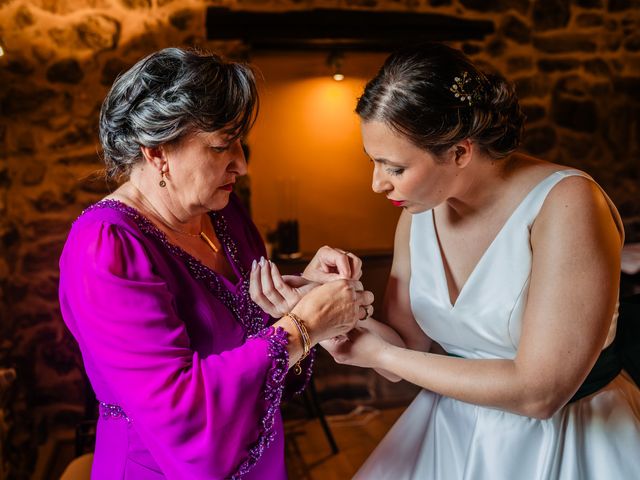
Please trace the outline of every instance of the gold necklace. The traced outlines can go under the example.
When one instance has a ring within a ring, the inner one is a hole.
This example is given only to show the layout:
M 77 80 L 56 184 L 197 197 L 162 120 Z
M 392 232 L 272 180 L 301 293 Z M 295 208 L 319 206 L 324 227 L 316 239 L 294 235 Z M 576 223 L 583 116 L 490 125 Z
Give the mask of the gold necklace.
M 151 203 L 145 195 L 132 183 L 130 184 L 135 188 L 152 210 L 154 214 L 161 222 L 163 224 L 171 230 L 183 235 L 202 239 L 210 248 L 215 254 L 219 253 L 219 248 L 206 234 L 203 229 L 203 222 L 201 216 L 200 232 L 197 234 L 195 234 L 183 231 L 173 226 L 167 222 Z

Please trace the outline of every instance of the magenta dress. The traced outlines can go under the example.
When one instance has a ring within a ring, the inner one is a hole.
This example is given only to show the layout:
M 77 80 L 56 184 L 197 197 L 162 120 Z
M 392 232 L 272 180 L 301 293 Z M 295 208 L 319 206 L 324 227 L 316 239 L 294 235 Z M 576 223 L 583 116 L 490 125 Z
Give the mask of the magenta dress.
M 259 234 L 234 195 L 226 208 L 210 215 L 230 263 L 239 281 L 235 284 L 204 266 L 201 262 L 168 241 L 166 236 L 138 211 L 118 201 L 104 200 L 88 208 L 74 223 L 60 259 L 60 303 L 64 320 L 80 345 L 86 370 L 100 404 L 92 479 L 124 479 L 286 479 L 282 420 L 279 408 L 283 392 L 301 390 L 310 374 L 312 359 L 308 360 L 303 375 L 287 374 L 287 333 L 268 326 L 269 317 L 248 297 L 248 274 L 252 260 L 266 254 Z

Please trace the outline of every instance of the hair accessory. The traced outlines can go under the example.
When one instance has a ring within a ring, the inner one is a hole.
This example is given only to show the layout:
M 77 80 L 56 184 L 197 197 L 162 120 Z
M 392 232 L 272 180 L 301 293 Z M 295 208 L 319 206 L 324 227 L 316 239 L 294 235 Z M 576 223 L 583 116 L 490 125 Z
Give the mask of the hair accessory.
M 469 107 L 473 105 L 473 97 L 478 97 L 477 88 L 470 92 L 467 91 L 465 86 L 471 81 L 471 77 L 469 76 L 468 72 L 464 71 L 461 78 L 458 76 L 454 77 L 454 83 L 449 89 L 454 95 L 457 99 L 458 97 L 461 102 L 468 102 Z

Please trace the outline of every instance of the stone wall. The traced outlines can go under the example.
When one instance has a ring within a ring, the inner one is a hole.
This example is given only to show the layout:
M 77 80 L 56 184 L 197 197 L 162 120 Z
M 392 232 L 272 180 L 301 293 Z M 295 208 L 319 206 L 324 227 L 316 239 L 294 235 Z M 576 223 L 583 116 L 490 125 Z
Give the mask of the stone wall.
M 36 463 L 36 447 L 77 422 L 84 413 L 84 390 L 78 353 L 61 322 L 57 302 L 57 259 L 70 223 L 84 207 L 99 199 L 109 189 L 100 175 L 96 136 L 97 116 L 101 100 L 117 74 L 151 51 L 170 45 L 201 45 L 229 52 L 233 46 L 205 42 L 204 17 L 207 5 L 259 10 L 281 10 L 320 7 L 353 9 L 362 8 L 431 12 L 492 20 L 496 32 L 484 40 L 457 44 L 474 59 L 514 80 L 529 118 L 525 147 L 532 154 L 587 170 L 604 186 L 629 222 L 640 217 L 640 146 L 640 1 L 634 0 L 222 0 L 214 2 L 195 0 L 0 0 L 0 38 L 7 53 L 0 60 L 0 368 L 14 365 L 19 373 L 11 398 L 10 439 L 5 449 L 11 465 L 10 478 L 27 478 Z M 639 241 L 640 231 L 631 234 Z

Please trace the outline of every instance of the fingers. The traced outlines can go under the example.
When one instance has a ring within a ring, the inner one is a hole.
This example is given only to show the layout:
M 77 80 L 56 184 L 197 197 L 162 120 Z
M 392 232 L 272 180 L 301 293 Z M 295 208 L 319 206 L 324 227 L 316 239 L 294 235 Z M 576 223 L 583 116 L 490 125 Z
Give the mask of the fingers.
M 359 308 L 360 315 L 359 318 L 360 321 L 364 321 L 371 317 L 373 313 L 374 310 L 372 305 L 360 305 Z
M 362 260 L 354 254 L 350 252 L 345 252 L 350 262 L 351 278 L 355 280 L 359 280 L 362 275 Z
M 251 299 L 267 313 L 272 316 L 278 316 L 273 303 L 264 295 L 261 278 L 261 266 L 254 260 L 252 264 L 252 269 L 250 275 L 250 284 L 249 291 Z
M 341 250 L 335 249 L 327 253 L 327 260 L 332 262 L 335 266 L 339 278 L 350 279 L 352 278 L 352 271 L 350 258 L 348 252 Z
M 318 251 L 303 273 L 304 277 L 317 282 L 324 283 L 340 279 L 359 280 L 362 275 L 362 261 L 353 253 L 323 245 Z
M 365 306 L 370 305 L 374 302 L 374 296 L 372 292 L 368 291 L 357 291 L 355 292 L 356 298 L 356 302 L 361 305 Z
M 274 282 L 274 278 L 272 274 L 273 266 L 271 262 L 261 258 L 260 264 L 260 277 L 263 293 L 272 304 L 277 308 L 285 301 L 284 297 L 275 285 Z M 280 278 L 278 273 L 276 276 L 279 282 L 283 283 Z
M 313 282 L 300 275 L 281 275 L 282 279 L 287 286 L 291 287 L 291 291 L 295 294 L 297 294 L 298 300 L 312 290 L 320 285 L 319 283 Z
M 270 272 L 272 283 L 275 288 L 282 296 L 287 297 L 287 295 L 295 294 L 294 290 L 284 280 L 278 269 L 276 264 L 268 260 L 268 265 Z
M 374 309 L 373 305 L 366 305 L 365 307 L 364 305 L 364 309 L 366 313 L 366 314 L 363 320 L 365 320 L 369 318 L 373 315 Z
M 299 288 L 311 284 L 314 286 L 312 282 L 303 277 L 299 275 L 281 275 L 284 282 L 289 286 L 293 288 Z
M 349 276 L 344 278 L 355 280 L 359 280 L 362 275 L 362 260 L 354 254 L 350 252 L 339 249 L 334 249 L 344 255 L 349 263 Z
M 262 308 L 266 312 L 274 317 L 279 317 L 290 310 L 299 300 L 300 295 L 297 291 L 286 284 L 276 266 L 271 262 L 261 258 L 259 264 L 254 261 L 250 275 L 250 283 L 249 292 L 252 300 Z
M 276 264 L 270 262 L 271 270 L 271 275 L 274 286 L 277 290 L 284 298 L 285 304 L 281 305 L 281 310 L 284 312 L 288 312 L 292 310 L 299 301 L 306 293 L 314 288 L 315 284 L 301 277 L 289 276 L 287 278 L 301 278 L 303 282 L 297 281 L 296 283 L 301 286 L 297 287 L 292 287 L 284 278 L 280 273 Z

